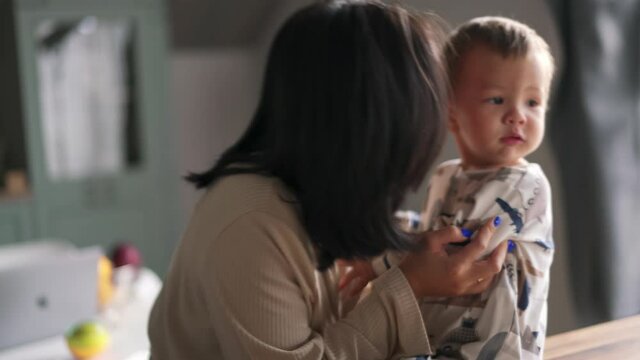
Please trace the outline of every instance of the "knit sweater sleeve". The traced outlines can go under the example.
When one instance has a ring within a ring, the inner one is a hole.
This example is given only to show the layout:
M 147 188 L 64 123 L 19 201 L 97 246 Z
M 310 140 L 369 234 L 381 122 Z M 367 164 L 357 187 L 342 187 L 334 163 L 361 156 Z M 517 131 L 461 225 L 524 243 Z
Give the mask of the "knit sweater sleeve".
M 227 331 L 234 332 L 238 343 L 221 345 L 241 347 L 241 353 L 252 359 L 296 360 L 319 359 L 385 359 L 430 353 L 429 345 L 417 302 L 400 269 L 393 268 L 374 281 L 372 293 L 343 318 L 338 318 L 333 305 L 339 300 L 330 297 L 337 292 L 321 291 L 323 275 L 316 270 L 304 239 L 286 223 L 269 214 L 253 212 L 242 216 L 231 224 L 219 235 L 210 250 L 212 257 L 211 268 L 201 270 L 201 281 L 205 299 L 216 299 L 218 310 L 212 302 L 209 312 L 221 312 L 231 326 Z M 227 349 L 226 353 L 233 353 L 237 350 Z

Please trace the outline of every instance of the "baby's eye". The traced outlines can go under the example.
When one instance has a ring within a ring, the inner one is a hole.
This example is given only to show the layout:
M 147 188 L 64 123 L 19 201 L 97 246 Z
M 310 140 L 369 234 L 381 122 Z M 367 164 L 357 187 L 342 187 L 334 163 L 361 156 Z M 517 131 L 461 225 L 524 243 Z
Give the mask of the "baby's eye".
M 500 105 L 504 103 L 504 98 L 500 97 L 490 97 L 492 98 L 488 98 L 487 101 L 488 103 L 496 105 Z
M 538 107 L 536 106 L 540 105 L 538 101 L 533 99 L 531 99 L 527 101 L 528 106 L 533 107 Z

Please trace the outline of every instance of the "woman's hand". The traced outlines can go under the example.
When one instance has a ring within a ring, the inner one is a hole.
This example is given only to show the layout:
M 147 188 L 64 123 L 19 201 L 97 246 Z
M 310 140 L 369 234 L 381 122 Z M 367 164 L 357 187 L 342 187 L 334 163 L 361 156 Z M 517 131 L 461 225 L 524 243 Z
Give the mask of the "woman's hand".
M 459 228 L 452 226 L 439 230 L 425 233 L 425 247 L 419 251 L 407 255 L 399 266 L 403 272 L 413 290 L 416 297 L 433 296 L 455 296 L 472 294 L 481 292 L 488 287 L 495 274 L 501 270 L 507 250 L 507 242 L 502 242 L 486 259 L 480 259 L 487 247 L 489 241 L 495 229 L 493 218 L 481 227 L 469 244 L 452 254 L 448 253 L 444 248 L 450 243 L 466 241 Z

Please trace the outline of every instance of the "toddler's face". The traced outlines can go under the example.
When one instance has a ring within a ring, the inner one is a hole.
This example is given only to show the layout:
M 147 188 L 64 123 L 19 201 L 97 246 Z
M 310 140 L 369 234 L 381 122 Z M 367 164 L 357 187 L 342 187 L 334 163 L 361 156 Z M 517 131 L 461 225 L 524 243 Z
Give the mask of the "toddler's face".
M 466 53 L 460 61 L 454 87 L 450 113 L 449 127 L 455 137 L 465 168 L 484 168 L 516 165 L 539 146 L 543 137 L 548 93 L 550 85 L 550 71 L 543 55 L 535 51 L 521 57 L 504 57 L 499 53 L 484 46 L 475 46 Z

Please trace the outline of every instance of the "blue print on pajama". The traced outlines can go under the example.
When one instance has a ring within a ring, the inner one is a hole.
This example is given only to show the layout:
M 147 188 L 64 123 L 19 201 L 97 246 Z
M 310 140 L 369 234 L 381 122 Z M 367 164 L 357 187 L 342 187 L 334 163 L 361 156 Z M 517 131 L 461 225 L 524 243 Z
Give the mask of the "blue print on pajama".
M 495 201 L 496 201 L 503 211 L 504 211 L 508 214 L 512 221 L 512 225 L 514 225 L 516 229 L 515 230 L 516 234 L 520 232 L 523 226 L 523 221 L 522 216 L 518 210 L 511 207 L 508 202 L 498 197 Z
M 546 250 L 554 249 L 554 245 L 553 241 L 545 241 L 541 239 L 538 239 L 534 242 L 538 245 L 542 247 Z
M 522 287 L 520 290 L 520 295 L 518 301 L 518 308 L 523 311 L 526 310 L 529 304 L 529 301 L 530 287 L 526 278 L 525 276 L 525 278 Z

